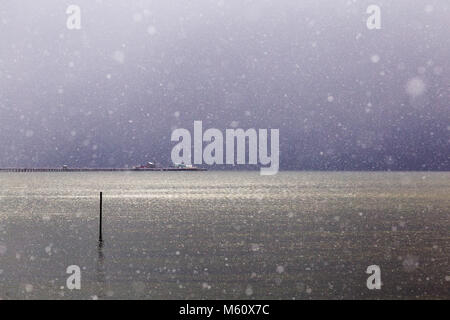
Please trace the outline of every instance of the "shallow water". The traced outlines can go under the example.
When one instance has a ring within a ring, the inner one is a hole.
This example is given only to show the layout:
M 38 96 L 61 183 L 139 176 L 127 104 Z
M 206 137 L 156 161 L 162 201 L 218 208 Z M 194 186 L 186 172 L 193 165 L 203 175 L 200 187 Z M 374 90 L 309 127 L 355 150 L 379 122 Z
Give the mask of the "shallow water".
M 210 172 L 45 173 L 0 173 L 0 298 L 115 299 L 119 298 L 148 299 L 293 299 L 326 298 L 331 299 L 414 298 L 450 298 L 449 238 L 450 220 L 450 173 L 282 172 L 275 176 L 260 176 L 258 172 Z M 382 290 L 367 290 L 365 269 L 372 264 L 381 266 Z M 82 268 L 81 290 L 66 289 L 66 267 L 76 264 Z M 99 191 L 103 191 L 104 241 L 100 247 L 98 240 Z

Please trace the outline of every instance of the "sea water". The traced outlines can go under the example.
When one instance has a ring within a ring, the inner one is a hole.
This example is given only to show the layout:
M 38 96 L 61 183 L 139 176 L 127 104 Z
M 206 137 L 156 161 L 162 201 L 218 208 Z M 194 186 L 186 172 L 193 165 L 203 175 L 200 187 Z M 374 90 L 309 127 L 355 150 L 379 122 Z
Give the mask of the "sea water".
M 450 250 L 450 173 L 436 172 L 281 172 L 274 176 L 262 176 L 257 172 L 207 172 L 4 173 L 0 173 L 0 299 L 126 299 L 305 299 L 450 298 L 449 254 Z M 381 290 L 368 290 L 366 269 L 371 265 L 380 266 L 382 285 Z M 82 288 L 71 290 L 67 286 L 67 268 L 72 265 L 80 266 Z M 103 242 L 98 243 L 99 191 L 103 191 Z

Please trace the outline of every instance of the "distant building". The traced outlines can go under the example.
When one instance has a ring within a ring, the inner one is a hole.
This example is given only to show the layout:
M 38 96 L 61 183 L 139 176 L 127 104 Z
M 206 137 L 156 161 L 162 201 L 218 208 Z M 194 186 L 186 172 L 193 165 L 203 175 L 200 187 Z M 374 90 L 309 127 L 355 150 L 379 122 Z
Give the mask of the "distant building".
M 137 169 L 145 169 L 156 168 L 156 165 L 152 162 L 147 162 L 147 164 L 134 167 Z
M 146 167 L 147 168 L 156 168 L 156 165 L 155 164 L 151 162 L 147 162 Z
M 182 163 L 180 164 L 175 164 L 175 167 L 178 168 L 196 168 L 191 164 L 186 164 Z

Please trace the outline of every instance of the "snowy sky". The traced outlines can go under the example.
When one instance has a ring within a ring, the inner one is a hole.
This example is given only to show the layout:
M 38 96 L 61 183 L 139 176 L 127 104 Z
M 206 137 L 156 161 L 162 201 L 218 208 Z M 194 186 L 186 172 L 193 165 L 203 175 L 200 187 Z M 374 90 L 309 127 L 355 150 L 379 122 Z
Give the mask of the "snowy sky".
M 450 2 L 446 0 L 369 0 L 153 0 L 100 1 L 88 0 L 2 0 L 0 6 L 0 167 L 25 166 L 123 167 L 150 161 L 168 165 L 173 144 L 169 139 L 173 129 L 180 127 L 192 130 L 194 120 L 202 120 L 204 128 L 276 128 L 280 130 L 280 169 L 335 169 L 450 170 Z M 366 9 L 371 3 L 381 6 L 382 26 L 381 30 L 368 30 Z M 81 30 L 68 30 L 66 9 L 71 3 L 81 7 Z

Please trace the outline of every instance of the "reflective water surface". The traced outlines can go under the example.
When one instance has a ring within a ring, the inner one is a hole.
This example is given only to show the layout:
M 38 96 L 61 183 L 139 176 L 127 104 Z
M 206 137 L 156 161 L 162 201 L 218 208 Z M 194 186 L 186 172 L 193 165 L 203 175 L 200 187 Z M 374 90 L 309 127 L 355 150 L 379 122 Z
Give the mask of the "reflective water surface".
M 298 299 L 321 298 L 335 299 L 376 298 L 450 298 L 449 250 L 450 246 L 450 173 L 437 173 L 281 172 L 275 176 L 260 176 L 258 172 L 148 172 L 106 173 L 0 173 L 0 298 L 112 299 Z M 69 290 L 66 286 L 66 267 L 77 264 L 82 270 L 81 290 Z M 374 264 L 381 266 L 382 290 L 368 290 L 366 268 Z M 103 191 L 103 242 L 98 242 L 99 191 Z

